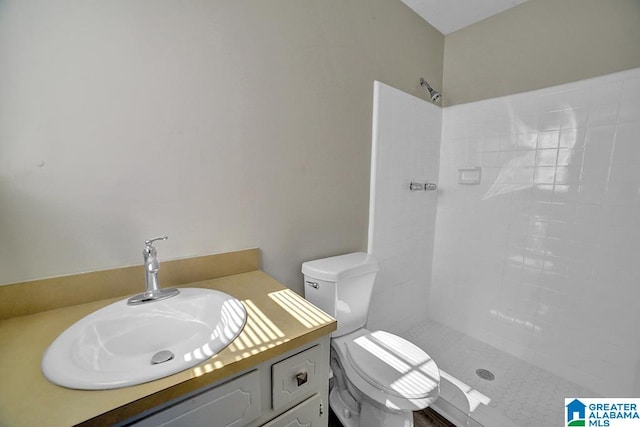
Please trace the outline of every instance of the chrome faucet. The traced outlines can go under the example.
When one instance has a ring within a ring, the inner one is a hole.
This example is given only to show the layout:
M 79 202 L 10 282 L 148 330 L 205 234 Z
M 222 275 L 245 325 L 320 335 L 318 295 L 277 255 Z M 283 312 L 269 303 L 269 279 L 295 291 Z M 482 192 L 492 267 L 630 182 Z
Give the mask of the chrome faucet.
M 167 240 L 169 236 L 162 236 L 145 241 L 145 247 L 143 250 L 143 254 L 145 266 L 145 276 L 146 288 L 144 293 L 138 294 L 128 299 L 128 305 L 135 305 L 155 301 L 172 297 L 180 293 L 176 288 L 162 289 L 161 290 L 157 276 L 160 266 L 157 256 L 157 252 L 152 243 L 159 240 Z

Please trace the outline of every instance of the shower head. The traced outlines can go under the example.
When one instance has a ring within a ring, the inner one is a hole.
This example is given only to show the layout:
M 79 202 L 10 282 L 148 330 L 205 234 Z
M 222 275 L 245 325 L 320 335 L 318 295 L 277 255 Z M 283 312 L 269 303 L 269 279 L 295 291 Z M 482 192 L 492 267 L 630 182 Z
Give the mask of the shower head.
M 441 94 L 432 88 L 424 78 L 420 78 L 420 85 L 428 90 L 429 93 L 431 97 L 432 102 L 436 103 L 440 100 L 441 96 Z

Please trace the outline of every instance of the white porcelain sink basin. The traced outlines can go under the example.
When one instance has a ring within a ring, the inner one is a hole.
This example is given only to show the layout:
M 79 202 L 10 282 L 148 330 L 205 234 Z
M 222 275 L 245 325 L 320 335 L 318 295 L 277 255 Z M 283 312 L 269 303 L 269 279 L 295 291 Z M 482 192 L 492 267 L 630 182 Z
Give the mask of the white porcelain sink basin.
M 192 367 L 213 356 L 224 348 L 240 334 L 246 321 L 246 310 L 240 301 L 222 292 L 207 289 L 191 288 L 182 288 L 177 296 L 140 305 L 127 305 L 126 299 L 107 306 L 83 318 L 59 335 L 46 351 L 42 361 L 42 371 L 49 380 L 61 386 L 78 389 L 112 389 L 138 384 L 164 377 Z

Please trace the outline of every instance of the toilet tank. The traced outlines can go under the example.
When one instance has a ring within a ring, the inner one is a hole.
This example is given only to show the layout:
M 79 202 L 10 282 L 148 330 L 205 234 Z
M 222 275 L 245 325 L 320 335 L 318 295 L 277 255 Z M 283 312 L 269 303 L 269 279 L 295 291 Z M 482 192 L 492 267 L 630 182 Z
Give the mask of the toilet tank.
M 372 290 L 378 268 L 377 262 L 373 256 L 368 254 L 359 252 L 306 262 L 302 264 L 302 271 L 305 280 L 304 287 L 305 298 L 337 320 L 337 330 L 332 333 L 333 337 L 342 336 L 365 326 L 367 319 Z

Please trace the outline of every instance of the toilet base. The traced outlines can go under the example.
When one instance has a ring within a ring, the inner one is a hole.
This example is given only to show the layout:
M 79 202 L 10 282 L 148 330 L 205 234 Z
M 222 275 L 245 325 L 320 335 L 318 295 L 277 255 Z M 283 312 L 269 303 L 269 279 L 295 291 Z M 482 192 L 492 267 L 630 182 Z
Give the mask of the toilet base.
M 340 395 L 338 388 L 334 387 L 330 392 L 329 396 L 330 406 L 344 427 L 414 427 L 412 412 L 391 413 L 380 409 L 373 406 L 367 402 L 360 402 L 360 412 L 358 412 L 346 404 Z
M 340 396 L 337 387 L 335 387 L 330 390 L 329 397 L 330 408 L 331 408 L 341 423 L 345 427 L 360 427 L 360 414 L 347 406 Z

